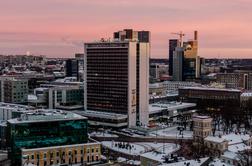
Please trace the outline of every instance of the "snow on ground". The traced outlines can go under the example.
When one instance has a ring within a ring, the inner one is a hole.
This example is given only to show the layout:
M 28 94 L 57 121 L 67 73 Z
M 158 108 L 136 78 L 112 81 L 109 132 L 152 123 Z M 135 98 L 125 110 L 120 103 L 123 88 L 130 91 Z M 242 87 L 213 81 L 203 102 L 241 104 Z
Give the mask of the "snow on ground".
M 179 134 L 179 131 L 177 130 L 177 126 L 172 126 L 174 127 L 171 127 L 155 131 L 151 132 L 150 135 L 153 136 L 161 136 L 175 138 L 192 138 L 193 132 L 188 130 L 183 131 L 183 136 Z
M 126 163 L 132 165 L 139 165 L 142 163 L 140 161 L 136 160 L 127 160 L 127 159 L 122 157 L 118 157 L 117 160 L 119 163 Z
M 100 137 L 111 137 L 116 138 L 119 136 L 115 134 L 112 134 L 104 132 L 93 132 L 89 135 L 91 136 Z
M 219 159 L 215 159 L 207 165 L 212 166 L 232 166 L 232 165 L 225 163 Z
M 109 141 L 102 141 L 102 145 L 112 150 L 126 154 L 133 155 L 138 155 L 145 152 L 145 150 L 144 146 L 139 145 L 132 143 L 130 143 L 131 147 L 133 145 L 132 149 L 127 149 L 119 148 L 118 146 L 114 146 L 116 145 L 114 144 L 119 142 Z
M 114 145 L 119 142 L 109 141 L 102 141 L 102 145 L 106 147 L 115 151 L 116 151 L 127 154 L 132 155 L 138 155 L 155 150 L 156 151 L 161 153 L 164 152 L 167 154 L 173 153 L 175 151 L 179 150 L 180 146 L 172 143 L 161 143 L 143 142 L 139 142 L 129 143 L 132 147 L 132 149 L 126 149 L 120 148 L 117 146 Z

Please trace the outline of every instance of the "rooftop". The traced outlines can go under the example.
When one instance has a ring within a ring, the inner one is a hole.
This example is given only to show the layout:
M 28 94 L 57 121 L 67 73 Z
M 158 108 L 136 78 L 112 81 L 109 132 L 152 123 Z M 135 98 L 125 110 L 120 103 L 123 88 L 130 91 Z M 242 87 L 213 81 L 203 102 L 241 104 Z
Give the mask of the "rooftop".
M 178 89 L 184 89 L 199 90 L 214 91 L 220 91 L 233 92 L 237 92 L 241 93 L 241 91 L 236 89 L 228 89 L 218 88 L 204 87 L 182 87 Z
M 240 144 L 230 145 L 228 148 L 229 151 L 231 152 L 235 152 L 235 153 L 246 150 L 251 149 L 251 147 L 246 145 L 247 144 L 241 143 Z
M 149 107 L 149 112 L 152 113 L 157 113 L 162 111 L 163 110 L 168 110 L 168 111 L 181 109 L 195 107 L 196 105 L 195 103 L 191 103 L 177 102 L 171 102 L 169 103 L 158 103 L 150 104 Z
M 161 166 L 186 166 L 184 165 L 189 166 L 200 166 L 204 164 L 209 158 L 207 157 L 205 158 L 201 158 L 198 160 L 188 160 L 179 162 L 166 164 L 162 164 Z
M 215 136 L 209 136 L 205 138 L 205 141 L 209 141 L 217 143 L 221 143 L 227 140 L 224 139 L 226 138 Z
M 113 113 L 98 111 L 87 110 L 85 111 L 74 111 L 74 113 L 84 116 L 91 117 L 103 118 L 108 119 L 118 119 L 116 120 L 122 119 L 126 119 L 127 117 L 127 115 L 121 114 Z
M 12 119 L 8 120 L 8 122 L 13 124 L 18 123 L 31 123 L 35 122 L 52 121 L 58 121 L 67 120 L 82 119 L 86 119 L 86 118 L 77 114 L 69 112 L 61 111 L 63 110 L 49 109 L 41 109 L 33 112 L 26 113 L 22 115 L 21 114 L 21 118 Z
M 252 92 L 244 92 L 246 93 L 242 93 L 241 96 L 242 97 L 252 97 Z
M 193 116 L 193 118 L 198 119 L 210 119 L 212 117 L 206 116 L 196 115 L 198 116 Z
M 228 145 L 234 145 L 242 143 L 245 141 L 248 141 L 251 137 L 247 134 L 243 135 L 245 134 L 238 134 L 232 133 L 230 134 L 224 135 L 220 137 L 218 136 L 209 136 L 205 138 L 205 140 L 219 143 L 224 141 L 224 140 L 228 141 Z
M 8 103 L 0 102 L 0 110 L 1 108 L 4 109 L 13 109 L 17 111 L 28 111 L 34 109 L 34 107 L 25 105 L 17 104 Z

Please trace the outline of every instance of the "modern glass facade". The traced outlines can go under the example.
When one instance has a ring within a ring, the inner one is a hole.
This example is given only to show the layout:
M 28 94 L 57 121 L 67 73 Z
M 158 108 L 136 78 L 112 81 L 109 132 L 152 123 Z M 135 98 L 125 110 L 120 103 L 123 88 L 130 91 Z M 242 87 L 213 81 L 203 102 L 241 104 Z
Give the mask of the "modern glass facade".
M 9 157 L 14 164 L 21 162 L 21 149 L 23 148 L 27 149 L 34 148 L 48 147 L 55 146 L 67 145 L 78 144 L 86 143 L 88 141 L 87 128 L 87 119 L 79 119 L 77 120 L 66 120 L 34 122 L 24 121 L 23 123 L 17 122 L 19 123 L 10 123 L 8 120 L 7 127 L 7 143 L 9 147 Z

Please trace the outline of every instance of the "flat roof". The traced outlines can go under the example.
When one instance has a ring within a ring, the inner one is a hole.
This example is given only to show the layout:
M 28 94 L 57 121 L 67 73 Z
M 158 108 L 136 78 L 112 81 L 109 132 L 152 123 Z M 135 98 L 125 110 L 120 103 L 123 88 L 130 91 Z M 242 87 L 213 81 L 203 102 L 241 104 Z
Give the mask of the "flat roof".
M 245 141 L 248 141 L 251 137 L 247 134 L 241 134 L 230 133 L 230 134 L 220 136 L 222 137 L 216 136 L 209 136 L 205 138 L 205 140 L 219 143 L 223 142 L 224 140 L 228 141 L 228 145 L 234 145 L 242 143 Z
M 252 92 L 245 92 L 240 95 L 243 97 L 252 97 Z
M 126 119 L 127 117 L 127 115 L 123 114 L 112 113 L 108 112 L 99 111 L 85 110 L 87 111 L 82 110 L 84 111 L 74 111 L 74 113 L 85 116 L 90 117 L 104 118 L 107 119 L 115 119 L 117 120 L 122 119 Z
M 25 149 L 26 148 L 21 149 L 22 152 L 37 151 L 52 149 L 59 148 L 68 148 L 81 146 L 86 145 L 86 146 L 93 145 L 101 145 L 101 143 L 99 142 L 93 142 L 89 143 L 77 144 L 64 145 L 60 146 L 55 146 L 45 147 L 39 148 Z
M 209 158 L 210 157 L 205 157 L 207 158 L 201 158 L 198 160 L 188 160 L 172 163 L 166 164 L 162 164 L 159 166 L 183 166 L 187 165 L 188 162 L 190 166 L 200 166 L 204 164 Z
M 38 109 L 40 110 L 36 110 L 33 112 L 26 113 L 21 115 L 21 118 L 12 119 L 8 120 L 8 122 L 13 124 L 18 123 L 34 123 L 38 122 L 55 121 L 70 120 L 83 119 L 87 119 L 87 118 L 77 114 L 71 112 L 61 111 L 63 110 L 49 109 Z
M 150 114 L 155 113 L 157 113 L 163 110 L 169 110 L 167 111 L 182 109 L 194 107 L 197 105 L 195 103 L 191 103 L 177 102 L 171 102 L 169 103 L 157 103 L 149 104 L 149 112 Z
M 205 87 L 179 87 L 179 89 L 185 89 L 198 90 L 213 91 L 222 91 L 233 92 L 237 92 L 241 93 L 241 90 L 235 89 L 227 89 L 219 88 Z
M 1 102 L 0 103 L 0 108 L 7 109 L 13 109 L 17 111 L 27 111 L 35 109 L 34 107 L 26 105 L 16 104 Z

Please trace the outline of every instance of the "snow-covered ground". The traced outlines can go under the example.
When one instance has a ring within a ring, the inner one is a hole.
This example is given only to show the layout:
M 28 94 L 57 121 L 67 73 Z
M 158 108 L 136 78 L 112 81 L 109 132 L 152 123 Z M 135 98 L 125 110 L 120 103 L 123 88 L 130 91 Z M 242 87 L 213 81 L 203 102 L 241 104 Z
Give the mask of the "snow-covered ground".
M 160 143 L 144 142 L 140 142 L 128 143 L 133 147 L 130 149 L 120 148 L 117 146 L 114 145 L 119 143 L 118 142 L 110 141 L 102 141 L 102 145 L 106 147 L 115 151 L 116 151 L 127 154 L 132 155 L 138 155 L 155 150 L 156 151 L 161 153 L 164 152 L 167 154 L 169 154 L 179 149 L 180 148 L 179 145 L 178 145 L 171 143 Z
M 155 131 L 151 132 L 150 135 L 153 136 L 161 136 L 173 138 L 192 138 L 193 132 L 194 131 L 189 131 L 189 129 L 183 131 L 183 135 L 180 135 L 178 129 L 177 131 L 177 126 L 173 126 L 175 127 L 171 127 Z
M 139 165 L 142 163 L 140 161 L 136 160 L 127 160 L 127 159 L 122 157 L 118 157 L 117 160 L 119 163 L 126 163 L 132 165 Z
M 93 132 L 89 135 L 91 136 L 100 137 L 111 137 L 116 138 L 119 136 L 115 134 L 111 134 L 106 132 Z

